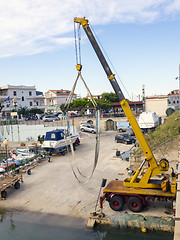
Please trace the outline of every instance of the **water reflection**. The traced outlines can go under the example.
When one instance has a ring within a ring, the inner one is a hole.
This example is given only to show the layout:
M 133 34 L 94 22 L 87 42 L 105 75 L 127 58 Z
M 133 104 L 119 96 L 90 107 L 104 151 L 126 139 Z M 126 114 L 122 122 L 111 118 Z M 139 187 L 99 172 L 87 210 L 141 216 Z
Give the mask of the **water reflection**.
M 142 233 L 139 231 L 135 231 L 115 229 L 100 229 L 90 230 L 85 227 L 85 221 L 82 219 L 77 219 L 54 215 L 47 215 L 35 213 L 21 212 L 7 212 L 0 210 L 0 231 L 2 240 L 20 240 L 50 240 L 54 239 L 69 240 L 125 240 L 152 240 L 172 240 L 173 236 L 169 234 L 150 233 Z

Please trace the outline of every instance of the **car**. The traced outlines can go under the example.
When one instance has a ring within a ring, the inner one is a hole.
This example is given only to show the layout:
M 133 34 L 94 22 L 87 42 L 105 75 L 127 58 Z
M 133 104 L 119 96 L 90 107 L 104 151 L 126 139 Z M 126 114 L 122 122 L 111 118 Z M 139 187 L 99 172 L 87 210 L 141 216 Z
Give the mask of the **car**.
M 70 113 L 69 116 L 69 118 L 77 117 L 79 116 L 75 113 Z
M 119 143 L 131 144 L 136 142 L 136 139 L 132 137 L 128 134 L 118 134 L 115 136 L 115 140 L 118 144 Z
M 49 122 L 58 121 L 61 119 L 59 117 L 52 115 L 47 115 L 43 117 L 43 121 L 45 122 Z
M 125 132 L 131 136 L 135 136 L 135 134 L 132 128 L 129 129 Z
M 80 125 L 80 129 L 83 133 L 84 132 L 96 133 L 96 129 L 92 124 L 86 123 L 81 123 Z
M 34 121 L 38 120 L 38 116 L 35 114 L 31 115 L 30 115 L 24 119 L 27 121 L 30 120 L 36 120 Z

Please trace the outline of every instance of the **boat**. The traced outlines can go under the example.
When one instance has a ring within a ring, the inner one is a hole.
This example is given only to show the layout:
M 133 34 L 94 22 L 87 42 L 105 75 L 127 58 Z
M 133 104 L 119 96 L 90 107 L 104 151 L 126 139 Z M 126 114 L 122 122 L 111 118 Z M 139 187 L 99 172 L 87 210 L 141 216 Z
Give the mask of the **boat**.
M 7 165 L 8 166 L 8 170 L 9 168 L 10 170 L 11 166 L 15 166 L 16 165 L 13 159 L 11 158 L 6 159 L 8 160 L 3 160 L 0 164 L 0 173 L 4 173 L 7 169 Z
M 46 135 L 43 143 L 41 146 L 42 148 L 50 154 L 51 154 L 56 151 L 62 152 L 63 154 L 66 150 L 68 145 L 69 147 L 71 143 L 75 146 L 80 144 L 79 135 L 77 134 L 72 134 L 68 133 L 68 131 L 64 129 L 57 129 L 55 130 L 46 132 Z
M 32 149 L 26 148 L 16 148 L 16 150 L 17 154 L 21 154 L 23 156 L 31 158 L 35 156 L 34 150 L 33 152 Z

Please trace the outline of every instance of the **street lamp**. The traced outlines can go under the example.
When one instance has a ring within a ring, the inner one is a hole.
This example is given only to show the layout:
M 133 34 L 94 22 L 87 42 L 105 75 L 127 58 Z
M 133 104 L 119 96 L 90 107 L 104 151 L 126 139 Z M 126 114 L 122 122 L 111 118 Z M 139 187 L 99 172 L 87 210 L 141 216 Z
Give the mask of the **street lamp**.
M 7 171 L 7 175 L 8 173 L 8 157 L 7 152 L 8 142 L 6 138 L 3 143 L 5 146 L 6 153 L 6 157 Z
M 13 104 L 15 108 L 16 111 L 17 104 L 16 100 L 15 102 L 14 100 Z

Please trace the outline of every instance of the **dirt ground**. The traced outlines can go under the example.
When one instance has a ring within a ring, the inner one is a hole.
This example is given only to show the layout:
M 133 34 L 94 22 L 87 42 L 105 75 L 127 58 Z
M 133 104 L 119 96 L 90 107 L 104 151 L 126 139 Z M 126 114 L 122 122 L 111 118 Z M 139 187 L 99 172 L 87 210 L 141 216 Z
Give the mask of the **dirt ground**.
M 31 175 L 23 174 L 24 181 L 21 185 L 20 189 L 16 190 L 13 188 L 9 188 L 7 199 L 0 201 L 0 208 L 8 208 L 12 209 L 52 214 L 56 214 L 69 216 L 80 217 L 87 219 L 94 210 L 102 180 L 104 177 L 108 182 L 113 179 L 117 179 L 122 180 L 128 176 L 126 169 L 130 163 L 119 158 L 115 157 L 117 148 L 122 152 L 130 149 L 133 146 L 117 143 L 115 142 L 114 138 L 117 132 L 113 131 L 110 131 L 101 133 L 99 160 L 95 171 L 91 179 L 86 183 L 79 183 L 73 173 L 71 165 L 75 166 L 75 162 L 77 162 L 78 167 L 84 176 L 90 175 L 92 170 L 95 152 L 95 135 L 87 133 L 81 133 L 81 144 L 76 149 L 74 158 L 71 153 L 68 153 L 64 156 L 52 156 L 50 162 L 47 161 L 42 163 L 37 167 L 33 169 Z M 169 203 L 157 202 L 152 202 L 142 213 L 143 215 L 164 216 L 172 216 L 167 213 L 167 209 L 170 205 Z M 106 215 L 110 215 L 114 213 L 106 202 L 103 210 Z M 130 213 L 126 206 L 125 206 L 124 210 Z M 9 143 L 10 146 L 13 143 Z M 81 179 L 85 179 L 82 176 Z

